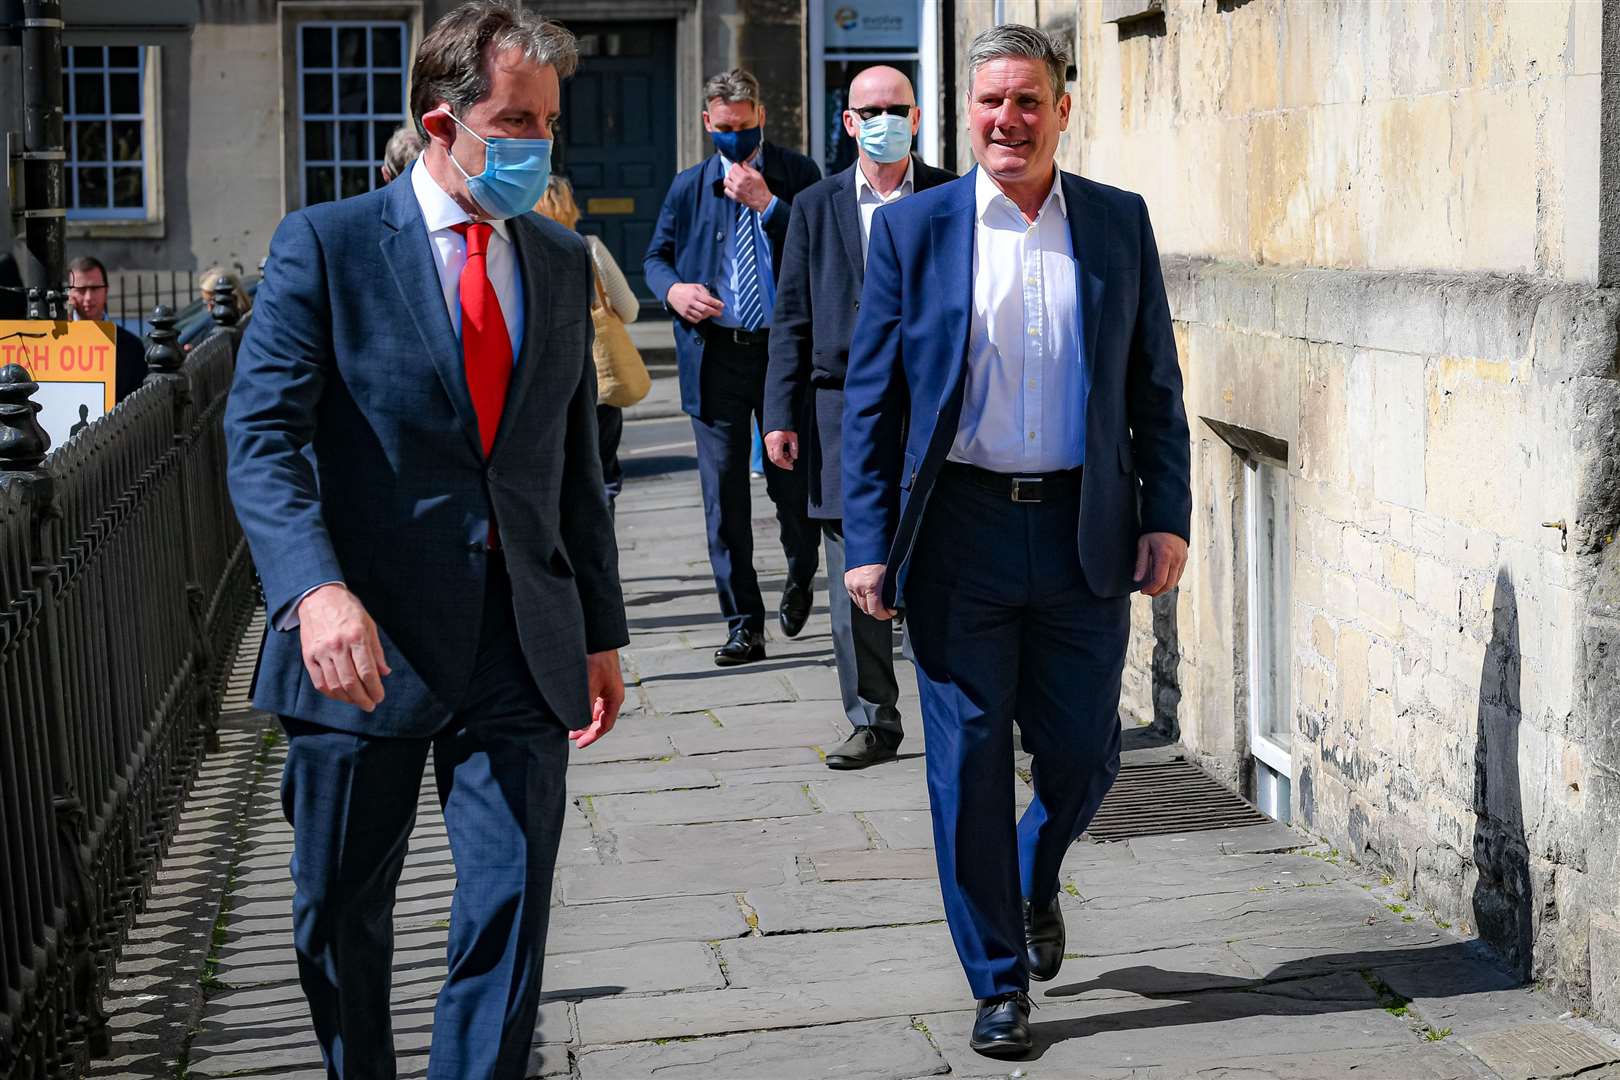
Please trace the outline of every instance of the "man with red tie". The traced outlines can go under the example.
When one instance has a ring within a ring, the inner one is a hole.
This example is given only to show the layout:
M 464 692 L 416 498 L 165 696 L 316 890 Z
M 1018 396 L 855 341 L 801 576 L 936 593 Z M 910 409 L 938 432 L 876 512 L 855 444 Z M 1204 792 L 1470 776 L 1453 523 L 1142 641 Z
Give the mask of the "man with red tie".
M 569 739 L 584 747 L 611 730 L 624 694 L 616 651 L 628 638 L 596 442 L 588 251 L 575 233 L 528 213 L 545 187 L 561 80 L 577 63 L 573 36 L 509 0 L 470 0 L 443 17 L 423 40 L 413 65 L 410 108 L 427 147 L 418 162 L 383 190 L 290 213 L 277 231 L 227 410 L 231 492 L 259 571 L 271 620 L 255 687 L 256 706 L 279 715 L 289 738 L 282 799 L 294 833 L 294 930 L 299 972 L 330 1077 L 394 1077 L 390 1006 L 393 903 L 429 752 L 458 877 L 448 936 L 448 979 L 437 996 L 429 1073 L 436 1080 L 525 1077 L 535 1030 L 552 874 L 566 802 L 564 780 Z

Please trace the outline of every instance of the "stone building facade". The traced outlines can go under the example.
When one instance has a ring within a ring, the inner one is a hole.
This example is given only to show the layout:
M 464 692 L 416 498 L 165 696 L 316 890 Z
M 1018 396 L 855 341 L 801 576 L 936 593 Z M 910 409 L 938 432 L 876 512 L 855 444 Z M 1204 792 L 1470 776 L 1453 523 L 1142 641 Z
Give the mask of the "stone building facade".
M 1610 1 L 1322 3 L 1269 0 L 1086 0 L 1078 5 L 1006 0 L 1000 14 L 1072 34 L 1074 113 L 1061 155 L 1066 168 L 1143 193 L 1152 212 L 1172 305 L 1193 433 L 1194 530 L 1191 569 L 1175 596 L 1137 603 L 1126 698 L 1128 717 L 1166 728 L 1210 771 L 1361 862 L 1384 870 L 1442 919 L 1481 934 L 1518 968 L 1620 1017 L 1620 544 L 1620 291 L 1620 169 L 1620 6 Z M 994 17 L 987 2 L 956 36 L 964 41 Z

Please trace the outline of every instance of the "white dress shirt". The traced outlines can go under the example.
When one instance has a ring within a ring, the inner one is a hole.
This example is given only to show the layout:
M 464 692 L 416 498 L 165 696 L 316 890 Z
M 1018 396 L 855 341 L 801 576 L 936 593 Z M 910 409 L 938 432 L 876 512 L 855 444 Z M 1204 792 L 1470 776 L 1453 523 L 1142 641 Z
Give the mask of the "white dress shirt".
M 470 216 L 444 191 L 419 161 L 411 166 L 410 182 L 423 216 L 452 327 L 458 339 L 461 333 L 460 276 L 466 262 L 466 240 L 451 227 L 471 220 Z M 496 291 L 514 354 L 514 364 L 521 351 L 524 313 L 522 291 L 515 251 L 505 221 L 492 221 L 493 231 L 486 257 L 486 270 Z M 340 582 L 327 582 L 308 590 L 276 615 L 274 622 L 276 630 L 289 631 L 299 627 L 298 606 L 315 589 Z
M 971 323 L 963 410 L 949 459 L 1002 473 L 1037 473 L 1075 468 L 1083 463 L 1088 373 L 1082 346 L 1077 267 L 1061 183 L 1055 169 L 1053 185 L 1034 222 L 1030 223 L 981 167 L 976 173 L 976 206 Z
M 411 168 L 411 184 L 423 216 L 453 330 L 459 338 L 461 332 L 460 277 L 466 262 L 466 240 L 451 227 L 471 220 L 470 216 L 438 184 L 419 160 Z M 524 318 L 523 295 L 515 252 L 507 221 L 492 221 L 493 231 L 486 257 L 486 271 L 496 292 L 516 359 L 520 355 Z
M 880 194 L 871 183 L 859 161 L 855 164 L 855 192 L 861 227 L 863 262 L 869 251 L 869 240 L 872 221 L 878 208 L 912 194 L 914 190 L 915 158 L 908 157 L 908 165 L 903 182 L 887 196 Z

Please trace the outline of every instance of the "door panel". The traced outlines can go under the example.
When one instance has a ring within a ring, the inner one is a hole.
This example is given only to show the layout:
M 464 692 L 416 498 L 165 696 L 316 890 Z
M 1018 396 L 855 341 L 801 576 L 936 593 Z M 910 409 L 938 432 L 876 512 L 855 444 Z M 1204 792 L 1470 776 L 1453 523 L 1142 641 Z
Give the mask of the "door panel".
M 600 236 L 639 296 L 651 300 L 642 271 L 642 259 L 676 165 L 674 21 L 572 22 L 568 25 L 580 41 L 581 65 L 575 76 L 563 84 L 563 122 L 558 142 L 558 168 L 572 182 L 582 214 L 579 231 Z

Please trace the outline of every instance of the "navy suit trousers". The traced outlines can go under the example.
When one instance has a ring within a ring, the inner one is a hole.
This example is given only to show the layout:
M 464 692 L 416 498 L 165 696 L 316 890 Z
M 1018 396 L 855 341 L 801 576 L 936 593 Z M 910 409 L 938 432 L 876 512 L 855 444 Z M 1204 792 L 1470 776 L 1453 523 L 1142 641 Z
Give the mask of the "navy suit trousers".
M 300 977 L 331 1080 L 393 1080 L 396 1074 L 390 1011 L 394 903 L 429 752 L 455 866 L 456 884 L 450 912 L 447 979 L 437 998 L 428 1076 L 434 1080 L 522 1080 L 528 1073 L 538 1010 L 553 871 L 565 809 L 566 729 L 541 698 L 519 644 L 504 559 L 492 555 L 478 658 L 468 695 L 447 726 L 429 738 L 370 737 L 283 717 L 289 741 L 282 791 L 284 810 L 294 830 L 294 936 Z
M 764 630 L 765 608 L 753 562 L 752 512 L 749 469 L 752 431 L 762 413 L 767 363 L 766 346 L 741 346 L 727 339 L 723 331 L 711 334 L 705 346 L 702 373 L 703 413 L 693 421 L 710 559 L 722 612 L 731 632 L 743 627 L 757 634 Z M 804 470 L 782 470 L 767 460 L 764 464 L 767 492 L 774 505 L 790 581 L 810 589 L 819 564 L 819 531 L 808 516 Z
M 1087 587 L 1076 547 L 1079 494 L 1022 504 L 969 483 L 947 465 L 931 493 L 904 591 L 925 729 L 928 780 L 939 875 L 947 919 L 973 995 L 980 999 L 1027 988 L 1021 899 L 1047 904 L 1057 892 L 1062 857 L 1089 823 L 1118 772 L 1121 735 L 1118 707 L 1129 625 L 1129 597 L 1100 598 Z M 1012 728 L 1015 718 L 1033 762 L 1034 799 L 1016 824 Z

